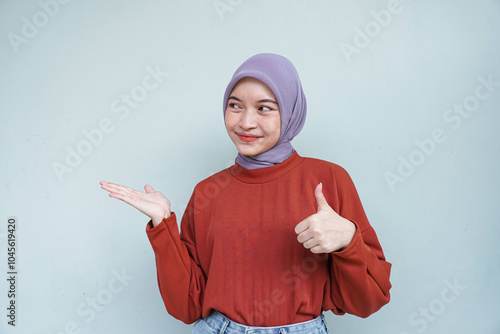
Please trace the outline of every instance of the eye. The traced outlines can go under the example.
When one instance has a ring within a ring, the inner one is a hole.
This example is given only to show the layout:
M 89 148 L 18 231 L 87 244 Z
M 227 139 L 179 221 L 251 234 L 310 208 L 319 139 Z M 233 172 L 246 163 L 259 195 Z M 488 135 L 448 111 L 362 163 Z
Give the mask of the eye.
M 232 109 L 237 110 L 241 109 L 239 105 L 235 103 L 229 103 L 228 106 L 228 108 Z
M 266 106 L 261 106 L 259 109 L 259 110 L 264 111 L 271 111 L 272 109 Z

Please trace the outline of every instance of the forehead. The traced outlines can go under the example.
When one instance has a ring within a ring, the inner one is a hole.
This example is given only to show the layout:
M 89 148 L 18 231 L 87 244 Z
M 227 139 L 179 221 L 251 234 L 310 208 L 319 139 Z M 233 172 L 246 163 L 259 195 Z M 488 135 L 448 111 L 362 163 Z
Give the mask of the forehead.
M 239 80 L 232 89 L 231 94 L 236 93 L 236 94 L 259 95 L 268 95 L 271 97 L 275 98 L 274 94 L 270 88 L 266 84 L 259 80 L 255 78 L 251 77 L 246 77 Z

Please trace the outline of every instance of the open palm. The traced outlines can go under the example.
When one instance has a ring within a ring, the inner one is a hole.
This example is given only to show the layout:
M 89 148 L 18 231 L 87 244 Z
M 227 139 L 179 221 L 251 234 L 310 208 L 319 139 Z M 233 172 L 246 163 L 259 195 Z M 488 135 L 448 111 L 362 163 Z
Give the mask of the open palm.
M 160 192 L 156 191 L 149 185 L 144 185 L 145 192 L 117 184 L 101 181 L 101 188 L 109 191 L 109 196 L 119 199 L 132 206 L 151 218 L 154 226 L 158 225 L 162 221 L 163 217 L 167 217 L 170 216 L 170 201 Z

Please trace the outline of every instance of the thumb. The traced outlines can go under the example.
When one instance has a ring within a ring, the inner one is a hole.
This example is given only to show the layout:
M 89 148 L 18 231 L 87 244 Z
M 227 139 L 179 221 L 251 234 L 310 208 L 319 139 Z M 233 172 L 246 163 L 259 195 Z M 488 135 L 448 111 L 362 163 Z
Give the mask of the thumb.
M 145 185 L 144 188 L 146 192 L 147 193 L 151 193 L 156 191 L 152 188 L 153 187 L 149 185 Z
M 315 191 L 315 195 L 318 205 L 318 212 L 322 210 L 329 209 L 330 209 L 330 207 L 325 198 L 322 192 L 322 183 L 320 183 L 316 186 Z

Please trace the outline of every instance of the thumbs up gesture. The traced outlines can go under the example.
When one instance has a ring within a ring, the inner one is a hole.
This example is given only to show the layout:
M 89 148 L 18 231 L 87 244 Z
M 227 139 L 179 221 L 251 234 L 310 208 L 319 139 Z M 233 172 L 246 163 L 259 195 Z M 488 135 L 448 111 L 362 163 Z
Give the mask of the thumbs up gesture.
M 350 221 L 342 217 L 333 210 L 327 202 L 322 192 L 322 182 L 315 187 L 315 195 L 318 206 L 318 211 L 305 219 L 296 225 L 295 230 L 298 236 L 297 239 L 306 249 L 310 249 L 314 253 L 328 253 L 345 249 L 349 245 L 353 238 L 356 231 L 356 225 Z

